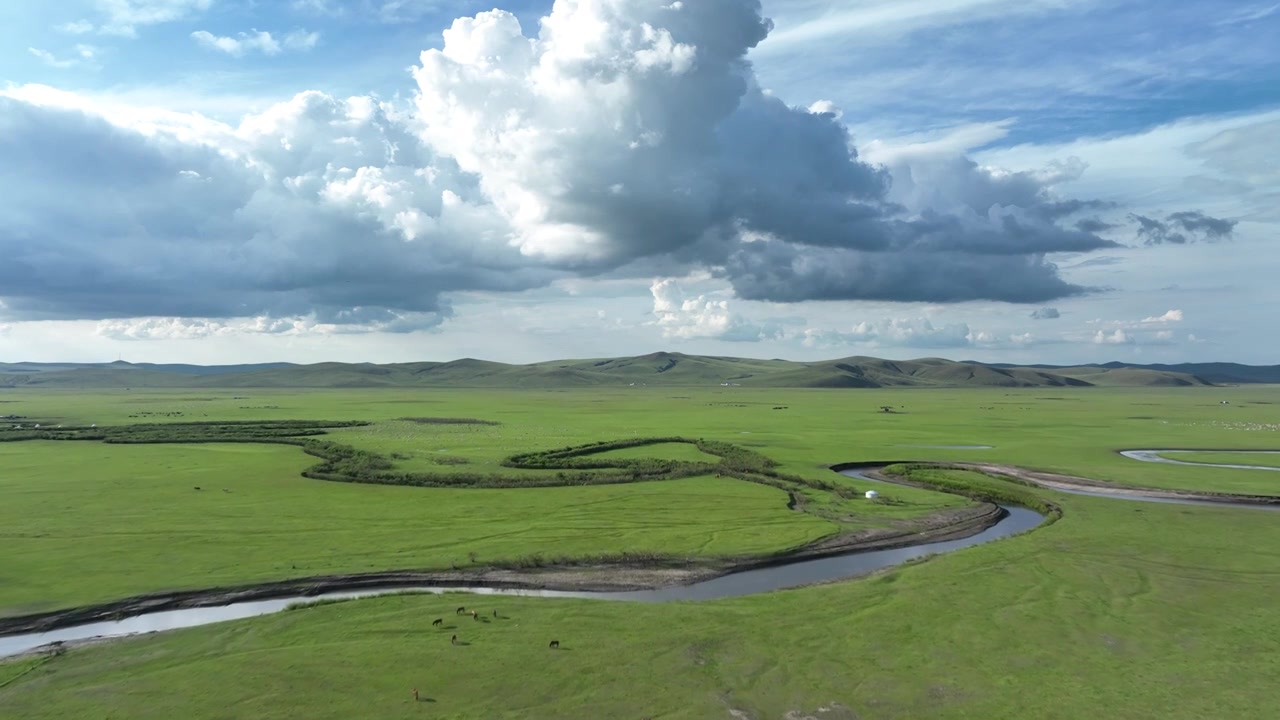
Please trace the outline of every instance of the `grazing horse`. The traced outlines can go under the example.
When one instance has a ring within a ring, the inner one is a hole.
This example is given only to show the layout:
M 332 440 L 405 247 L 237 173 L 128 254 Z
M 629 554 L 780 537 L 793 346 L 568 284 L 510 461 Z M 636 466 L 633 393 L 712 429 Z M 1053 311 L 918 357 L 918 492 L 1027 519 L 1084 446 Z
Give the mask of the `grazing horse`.
M 549 648 L 554 649 L 558 649 L 560 646 L 560 642 L 557 640 L 552 640 L 549 645 Z
M 458 638 L 456 634 L 452 636 L 451 640 L 451 644 L 453 645 L 457 645 L 458 643 Z
M 463 614 L 466 610 L 465 607 L 458 607 L 455 614 L 459 615 Z
M 477 612 L 473 611 L 472 611 L 471 615 L 472 615 L 474 621 L 479 621 L 480 617 Z
M 432 625 L 434 626 L 432 627 L 438 627 L 442 626 L 443 620 L 442 618 L 433 621 Z

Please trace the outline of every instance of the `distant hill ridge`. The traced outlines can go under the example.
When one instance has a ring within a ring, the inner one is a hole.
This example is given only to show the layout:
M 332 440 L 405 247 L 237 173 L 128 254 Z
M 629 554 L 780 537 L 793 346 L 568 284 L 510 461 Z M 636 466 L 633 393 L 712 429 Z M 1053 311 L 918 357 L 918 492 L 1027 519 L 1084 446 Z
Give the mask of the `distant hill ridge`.
M 986 364 L 991 367 L 1028 367 L 1054 372 L 1066 372 L 1082 377 L 1093 371 L 1102 370 L 1145 370 L 1193 375 L 1213 384 L 1271 384 L 1280 383 L 1280 365 L 1256 366 L 1224 362 L 1166 364 L 1133 364 L 1118 362 L 1109 362 L 1101 364 L 1089 364 L 1074 366 L 1046 365 L 1036 365 L 1018 366 L 1003 364 Z
M 418 362 L 385 364 L 328 362 L 313 364 L 274 363 L 212 366 L 116 362 L 108 363 L 0 363 L 0 388 L 32 387 L 67 388 L 321 388 L 404 387 L 549 388 L 640 386 L 728 386 L 793 388 L 995 387 L 1187 386 L 1250 383 L 1280 383 L 1280 366 L 1250 366 L 1231 363 L 1205 363 L 1174 365 L 1134 365 L 1122 363 L 1072 366 L 990 364 L 932 358 L 900 361 L 861 356 L 811 362 L 691 355 L 667 351 L 634 357 L 564 360 L 517 365 L 466 358 L 444 362 Z

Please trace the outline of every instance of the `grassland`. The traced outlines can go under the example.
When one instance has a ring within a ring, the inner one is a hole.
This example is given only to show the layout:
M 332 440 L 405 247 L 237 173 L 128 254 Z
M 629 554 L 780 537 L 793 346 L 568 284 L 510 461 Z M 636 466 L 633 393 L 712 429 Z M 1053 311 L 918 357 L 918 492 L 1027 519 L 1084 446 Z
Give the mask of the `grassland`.
M 1280 533 L 1270 512 L 1148 505 L 1064 496 L 1065 520 L 1042 530 L 858 581 L 712 603 L 651 606 L 583 601 L 405 596 L 338 604 L 72 651 L 0 691 L 0 716 L 29 718 L 128 717 L 133 718 L 312 717 L 653 717 L 674 718 L 783 717 L 789 712 L 836 718 L 1086 717 L 1269 718 L 1273 709 L 1272 680 L 1280 670 L 1280 617 L 1274 609 Z M 451 622 L 452 607 L 462 603 L 500 609 L 503 619 L 483 624 Z M 433 702 L 414 705 L 409 696 L 414 687 Z M 552 637 L 564 643 L 558 654 L 545 648 Z M 432 629 L 431 619 L 444 616 L 449 627 Z M 453 632 L 469 645 L 450 646 Z
M 528 492 L 402 488 L 313 481 L 298 474 L 310 460 L 292 447 L 249 445 L 112 445 L 46 442 L 1 444 L 0 519 L 6 552 L 0 555 L 0 577 L 22 579 L 0 587 L 0 606 L 10 615 L 115 599 L 143 592 L 386 569 L 467 567 L 534 554 L 582 556 L 624 551 L 713 556 L 768 552 L 804 544 L 831 532 L 830 523 L 786 510 L 786 494 L 773 488 L 721 478 L 694 478 L 666 483 L 543 489 Z
M 404 389 L 191 391 L 0 391 L 0 414 L 17 414 L 54 423 L 121 424 L 164 421 L 349 419 L 374 421 L 375 425 L 336 432 L 330 437 L 372 451 L 405 455 L 397 467 L 435 471 L 502 472 L 501 459 L 514 452 L 575 445 L 604 439 L 677 435 L 733 442 L 763 452 L 780 463 L 781 470 L 814 478 L 827 478 L 830 463 L 861 460 L 987 460 L 1129 484 L 1172 488 L 1267 493 L 1277 480 L 1272 473 L 1144 464 L 1118 457 L 1116 450 L 1155 447 L 1273 449 L 1280 445 L 1279 388 L 1254 386 L 1247 388 L 1192 388 L 865 390 L 838 393 L 824 390 L 725 388 L 707 389 L 631 388 L 578 391 L 408 390 Z M 501 422 L 497 426 L 417 424 L 401 417 L 449 416 Z M 993 445 L 993 450 L 973 451 L 904 447 L 924 444 Z M 467 458 L 467 465 L 441 466 L 433 460 L 442 454 Z M 895 413 L 880 413 L 881 405 L 893 406 Z
M 689 443 L 666 442 L 650 445 L 656 455 L 684 455 L 687 459 L 657 459 L 658 469 L 689 467 L 665 481 L 660 475 L 636 483 L 629 474 L 639 470 L 596 470 L 600 465 L 646 463 L 642 447 L 587 454 L 593 447 L 526 456 L 523 462 L 567 467 L 554 475 L 510 469 L 519 455 L 503 460 L 503 487 L 557 483 L 566 487 L 528 487 L 514 494 L 483 488 L 448 488 L 455 474 L 425 480 L 445 487 L 411 487 L 395 472 L 348 478 L 342 472 L 315 473 L 313 460 L 291 445 L 227 442 L 240 437 L 307 443 L 330 441 L 282 436 L 289 432 L 316 432 L 300 423 L 195 424 L 178 422 L 50 431 L 47 437 L 81 437 L 88 432 L 101 434 L 111 445 L 87 439 L 0 441 L 0 465 L 9 471 L 0 481 L 0 517 L 13 553 L 0 559 L 0 575 L 26 578 L 26 582 L 0 587 L 0 618 L 106 601 L 148 592 L 205 588 L 303 577 L 387 570 L 447 570 L 586 560 L 623 553 L 667 562 L 716 561 L 786 552 L 846 531 L 888 527 L 895 522 L 966 503 L 960 498 L 908 490 L 887 504 L 854 503 L 849 481 L 832 474 L 809 485 L 732 469 L 765 457 L 724 443 L 704 445 L 725 457 L 703 453 Z M 599 479 L 618 472 L 620 485 L 581 486 L 578 476 Z M 171 440 L 203 435 L 220 440 L 206 444 L 181 444 Z M 438 421 L 410 425 L 494 427 L 485 424 Z M 30 433 L 6 429 L 1 438 Z
M 1050 527 L 857 581 L 718 602 L 659 606 L 514 598 L 467 600 L 500 609 L 505 619 L 440 632 L 429 623 L 460 603 L 451 598 L 402 596 L 333 605 L 74 650 L 41 666 L 0 663 L 0 717 L 449 717 L 773 717 L 793 712 L 826 718 L 1003 717 L 1271 717 L 1271 680 L 1280 673 L 1280 615 L 1272 602 L 1280 579 L 1280 527 L 1273 512 L 1124 502 L 1009 486 L 1058 503 L 1065 517 Z M 830 498 L 829 517 L 787 510 L 780 490 L 734 479 L 709 477 L 607 486 L 502 490 L 391 487 L 314 481 L 298 475 L 313 460 L 292 447 L 248 445 L 119 445 L 26 442 L 0 444 L 1 598 L 8 611 L 81 603 L 167 587 L 221 584 L 324 572 L 480 561 L 542 547 L 569 554 L 652 548 L 706 554 L 776 550 L 831 533 L 838 515 L 869 525 L 891 523 L 964 500 L 921 490 L 881 489 L 904 506 Z M 826 466 L 858 460 L 985 460 L 1144 486 L 1277 494 L 1274 472 L 1142 464 L 1117 455 L 1118 449 L 1159 447 L 1280 449 L 1280 435 L 1264 402 L 1280 401 L 1280 388 L 855 391 L 645 388 L 586 392 L 329 391 L 151 392 L 5 392 L 0 410 L 43 422 L 115 425 L 158 420 L 303 420 L 323 417 L 372 421 L 327 436 L 434 472 L 512 471 L 501 464 L 512 452 L 555 449 L 603 439 L 679 435 L 742 444 L 777 461 L 781 472 L 842 483 Z M 419 423 L 405 417 L 476 417 L 499 425 Z M 1005 483 L 958 472 L 947 479 L 998 491 Z M 982 451 L 907 448 L 912 444 L 994 445 Z M 468 458 L 466 465 L 437 465 L 438 453 Z M 687 453 L 692 446 L 653 446 L 653 453 Z M 414 686 L 434 702 L 412 704 Z M 469 645 L 448 645 L 454 631 Z

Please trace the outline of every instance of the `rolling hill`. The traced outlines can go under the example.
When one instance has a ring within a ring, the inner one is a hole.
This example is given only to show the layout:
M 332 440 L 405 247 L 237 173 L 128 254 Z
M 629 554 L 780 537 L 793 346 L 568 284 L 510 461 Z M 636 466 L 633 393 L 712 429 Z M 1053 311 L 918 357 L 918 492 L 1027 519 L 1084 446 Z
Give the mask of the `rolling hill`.
M 141 363 L 131 363 L 118 361 L 110 363 L 56 363 L 34 362 L 0 363 L 0 374 L 28 374 L 46 372 L 56 372 L 74 369 L 97 368 L 136 369 L 154 370 L 164 372 L 198 375 L 233 373 L 269 368 L 290 367 L 292 363 L 274 363 L 223 365 L 163 364 Z
M 550 388 L 642 386 L 700 387 L 727 386 L 787 388 L 1000 387 L 1198 386 L 1214 384 L 1198 374 L 1157 367 L 1138 367 L 1125 365 L 1061 367 L 996 365 L 931 358 L 903 361 L 864 357 L 808 362 L 691 355 L 661 351 L 643 356 L 556 361 L 517 365 L 466 358 L 452 361 L 380 364 L 331 362 L 303 365 L 285 363 L 221 366 L 135 364 L 123 362 L 96 364 L 20 363 L 0 364 L 0 388 L 354 388 L 399 387 Z
M 1141 370 L 1171 374 L 1175 376 L 1191 375 L 1213 384 L 1280 384 L 1280 365 L 1256 366 L 1225 362 L 1166 364 L 1133 364 L 1117 362 L 1108 363 L 1076 366 L 1042 365 L 1022 366 L 1040 369 L 1057 374 L 1083 378 L 1106 371 Z M 990 367 L 1009 368 L 1018 366 L 1000 364 L 985 364 Z

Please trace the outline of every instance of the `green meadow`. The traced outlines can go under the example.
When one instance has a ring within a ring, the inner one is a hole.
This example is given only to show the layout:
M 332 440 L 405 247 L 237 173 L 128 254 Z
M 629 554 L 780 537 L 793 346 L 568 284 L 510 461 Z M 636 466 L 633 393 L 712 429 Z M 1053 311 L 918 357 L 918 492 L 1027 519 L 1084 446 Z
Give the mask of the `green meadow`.
M 1272 717 L 1280 659 L 1280 516 L 1265 510 L 1147 504 L 1009 487 L 1061 505 L 1063 519 L 1029 533 L 846 582 L 713 602 L 646 605 L 582 600 L 406 595 L 333 604 L 81 648 L 50 659 L 0 662 L 0 718 L 662 717 L 673 718 Z M 881 485 L 882 503 L 813 490 L 805 512 L 791 510 L 783 490 L 730 477 L 705 476 L 611 485 L 493 489 L 388 486 L 312 480 L 300 475 L 317 460 L 286 444 L 130 444 L 43 440 L 0 443 L 0 615 L 19 615 L 170 589 L 212 587 L 340 572 L 485 566 L 535 554 L 573 559 L 628 551 L 714 559 L 785 551 L 849 529 L 891 526 L 970 501 L 950 494 Z M 511 470 L 502 461 L 513 454 L 630 438 L 679 436 L 733 443 L 775 460 L 780 472 L 857 491 L 871 486 L 832 474 L 829 465 L 855 461 L 992 461 L 1137 486 L 1280 495 L 1276 472 L 1145 464 L 1119 456 L 1121 448 L 1280 449 L 1279 387 L 1207 388 L 812 390 L 629 388 L 558 391 L 433 390 L 3 391 L 0 413 L 25 416 L 18 423 L 115 426 L 140 423 L 251 420 L 363 420 L 372 424 L 332 431 L 325 438 L 384 455 L 405 472 L 555 474 L 553 470 Z M 691 444 L 669 443 L 604 452 L 607 458 L 714 462 Z M 500 611 L 501 617 L 481 624 L 449 615 L 459 603 Z M 945 482 L 999 491 L 1004 482 L 952 472 Z M 1216 453 L 1189 459 L 1263 464 L 1267 457 Z M 992 445 L 985 450 L 952 450 L 911 445 Z
M 23 579 L 0 587 L 0 606 L 10 615 L 113 600 L 149 591 L 211 587 L 329 574 L 399 569 L 446 569 L 515 560 L 534 553 L 572 557 L 625 552 L 718 556 L 764 553 L 801 545 L 830 533 L 827 522 L 786 510 L 787 495 L 773 488 L 714 477 L 622 485 L 544 488 L 521 491 L 390 487 L 310 480 L 298 474 L 309 462 L 296 448 L 264 445 L 108 445 L 86 442 L 0 443 L 0 493 L 6 552 L 0 558 L 0 576 Z

